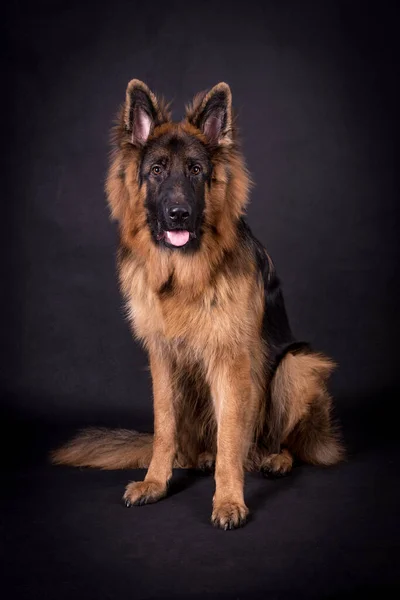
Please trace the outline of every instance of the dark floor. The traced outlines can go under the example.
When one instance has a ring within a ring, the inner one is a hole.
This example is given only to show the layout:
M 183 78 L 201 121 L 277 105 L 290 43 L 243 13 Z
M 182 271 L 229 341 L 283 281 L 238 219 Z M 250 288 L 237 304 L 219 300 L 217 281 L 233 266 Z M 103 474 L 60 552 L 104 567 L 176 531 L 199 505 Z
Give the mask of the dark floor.
M 209 522 L 213 489 L 213 477 L 182 471 L 175 473 L 169 497 L 157 504 L 126 509 L 120 500 L 125 484 L 130 480 L 143 478 L 144 472 L 105 472 L 51 467 L 45 460 L 45 451 L 70 433 L 72 423 L 62 430 L 52 424 L 13 420 L 13 426 L 19 428 L 20 443 L 2 456 L 15 456 L 14 467 L 7 469 L 3 512 L 3 585 L 7 591 L 6 598 L 76 600 L 175 598 L 219 598 L 224 599 L 261 598 L 357 598 L 367 592 L 380 594 L 387 599 L 399 591 L 399 508 L 398 461 L 400 454 L 393 425 L 388 427 L 384 413 L 385 395 L 359 402 L 358 410 L 340 415 L 350 455 L 346 463 L 332 469 L 298 466 L 288 478 L 275 481 L 264 480 L 260 475 L 247 475 L 246 496 L 253 517 L 244 529 L 226 532 L 213 529 Z

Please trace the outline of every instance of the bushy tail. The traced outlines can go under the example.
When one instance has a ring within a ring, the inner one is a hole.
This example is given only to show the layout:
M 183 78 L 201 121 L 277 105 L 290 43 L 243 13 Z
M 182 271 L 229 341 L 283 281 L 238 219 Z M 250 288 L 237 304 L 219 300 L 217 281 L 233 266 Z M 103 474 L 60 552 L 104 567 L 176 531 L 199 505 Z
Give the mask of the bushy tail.
M 90 467 L 108 470 L 134 468 L 147 468 L 151 461 L 153 446 L 153 435 L 123 429 L 89 428 L 81 431 L 68 443 L 51 453 L 51 460 L 53 464 L 80 467 Z
M 302 351 L 294 354 L 288 353 L 282 360 L 274 376 L 271 386 L 270 410 L 269 421 L 272 436 L 279 436 L 279 443 L 287 446 L 293 453 L 306 462 L 328 466 L 339 462 L 344 456 L 344 451 L 339 438 L 338 431 L 331 419 L 331 408 L 332 400 L 326 388 L 326 383 L 335 365 L 330 359 L 321 354 Z

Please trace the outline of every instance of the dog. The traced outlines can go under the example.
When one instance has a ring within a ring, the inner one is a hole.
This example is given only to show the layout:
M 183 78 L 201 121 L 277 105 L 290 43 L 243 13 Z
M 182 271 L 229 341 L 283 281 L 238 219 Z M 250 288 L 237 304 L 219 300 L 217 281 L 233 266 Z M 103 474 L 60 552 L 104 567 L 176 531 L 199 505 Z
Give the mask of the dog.
M 149 355 L 154 401 L 154 435 L 99 428 L 85 430 L 51 456 L 55 464 L 96 467 L 105 469 L 148 468 L 145 480 L 128 484 L 123 498 L 127 507 L 160 501 L 166 495 L 173 468 L 212 468 L 216 475 L 211 522 L 226 531 L 244 525 L 249 512 L 244 499 L 244 472 L 258 470 L 269 476 L 285 476 L 292 469 L 294 457 L 309 464 L 336 465 L 345 455 L 341 440 L 331 416 L 332 400 L 326 385 L 335 363 L 292 335 L 280 284 L 273 262 L 260 242 L 253 235 L 244 217 L 251 184 L 239 143 L 230 87 L 224 82 L 196 96 L 180 122 L 172 122 L 167 104 L 138 79 L 127 85 L 126 98 L 113 133 L 113 151 L 105 189 L 112 217 L 119 225 L 118 274 L 130 324 Z

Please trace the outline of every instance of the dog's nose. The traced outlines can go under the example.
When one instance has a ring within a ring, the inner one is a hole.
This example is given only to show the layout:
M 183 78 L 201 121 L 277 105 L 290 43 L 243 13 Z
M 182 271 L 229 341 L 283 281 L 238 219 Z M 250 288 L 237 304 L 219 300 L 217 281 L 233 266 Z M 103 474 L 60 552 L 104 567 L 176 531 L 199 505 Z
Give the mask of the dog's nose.
M 168 208 L 167 214 L 170 220 L 175 223 L 184 223 L 189 218 L 190 214 L 190 210 L 189 206 L 176 205 Z

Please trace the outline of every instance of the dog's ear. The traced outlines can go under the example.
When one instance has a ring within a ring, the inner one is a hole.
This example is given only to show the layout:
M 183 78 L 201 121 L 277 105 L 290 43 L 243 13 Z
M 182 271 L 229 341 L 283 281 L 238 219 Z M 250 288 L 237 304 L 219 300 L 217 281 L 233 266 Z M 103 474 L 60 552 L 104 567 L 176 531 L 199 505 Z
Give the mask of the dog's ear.
M 221 82 L 215 86 L 208 92 L 196 96 L 191 106 L 187 108 L 186 116 L 189 122 L 202 131 L 210 144 L 217 145 L 223 145 L 228 146 L 232 144 L 232 97 L 230 88 L 227 83 Z
M 156 97 L 142 81 L 134 79 L 129 82 L 126 92 L 126 99 L 124 111 L 124 118 L 126 131 L 130 134 L 130 140 L 133 145 L 138 146 L 143 146 L 147 141 L 153 131 L 155 126 L 159 125 L 167 120 L 167 116 L 164 113 L 163 109 Z

